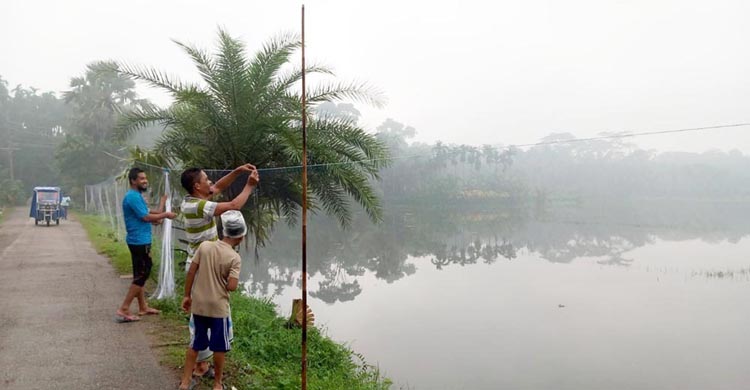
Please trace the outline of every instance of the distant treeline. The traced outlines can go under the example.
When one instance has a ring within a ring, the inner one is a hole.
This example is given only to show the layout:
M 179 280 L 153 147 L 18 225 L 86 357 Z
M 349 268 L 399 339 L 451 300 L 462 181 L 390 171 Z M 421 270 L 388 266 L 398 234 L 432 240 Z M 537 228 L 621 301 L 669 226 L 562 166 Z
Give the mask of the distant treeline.
M 380 187 L 385 197 L 397 201 L 422 201 L 426 199 L 451 199 L 457 201 L 494 201 L 516 204 L 520 202 L 579 201 L 591 198 L 621 199 L 646 198 L 737 200 L 750 200 L 750 158 L 739 151 L 711 151 L 703 153 L 672 152 L 658 153 L 654 151 L 640 149 L 618 138 L 571 142 L 575 137 L 567 133 L 551 134 L 540 141 L 548 144 L 523 149 L 493 145 L 480 146 L 408 143 L 415 130 L 389 119 L 376 134 L 387 143 L 394 157 L 393 163 L 382 171 Z
M 432 199 L 463 201 L 485 201 L 515 204 L 534 202 L 574 201 L 595 197 L 614 199 L 647 198 L 706 199 L 742 200 L 750 197 L 750 158 L 739 151 L 694 153 L 669 152 L 663 153 L 640 149 L 622 139 L 604 139 L 565 143 L 576 138 L 568 133 L 551 134 L 540 141 L 552 143 L 523 149 L 494 145 L 480 146 L 412 143 L 416 130 L 389 118 L 375 130 L 375 136 L 387 146 L 391 159 L 372 182 L 384 199 L 402 202 L 420 202 Z M 19 85 L 10 89 L 8 82 L 0 77 L 0 204 L 23 202 L 32 186 L 39 185 L 60 185 L 75 195 L 81 185 L 106 179 L 122 170 L 122 162 L 113 157 L 129 158 L 127 147 L 138 145 L 145 150 L 152 147 L 163 133 L 164 127 L 149 126 L 126 139 L 117 139 L 115 130 L 118 113 L 151 104 L 136 97 L 133 82 L 111 71 L 112 63 L 93 63 L 83 76 L 71 78 L 71 89 L 62 96 Z M 313 107 L 317 115 L 335 117 L 357 123 L 361 114 L 352 104 L 325 102 Z

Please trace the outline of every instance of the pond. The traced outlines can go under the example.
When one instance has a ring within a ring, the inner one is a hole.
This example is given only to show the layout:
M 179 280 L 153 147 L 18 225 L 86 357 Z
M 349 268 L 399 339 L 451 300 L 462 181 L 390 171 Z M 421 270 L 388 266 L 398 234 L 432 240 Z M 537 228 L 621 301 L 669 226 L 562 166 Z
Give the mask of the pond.
M 387 204 L 384 221 L 376 226 L 360 215 L 346 231 L 339 228 L 334 220 L 318 215 L 311 217 L 308 232 L 310 304 L 318 322 L 333 339 L 347 343 L 395 382 L 394 388 L 423 389 L 738 389 L 750 382 L 750 337 L 746 336 L 750 325 L 750 257 L 750 221 L 750 204 L 726 202 L 662 201 L 609 203 L 588 201 L 565 206 L 507 207 L 423 203 L 419 205 Z M 292 299 L 300 296 L 300 228 L 279 224 L 268 246 L 245 252 L 242 277 L 249 295 L 273 297 L 283 315 L 288 315 Z

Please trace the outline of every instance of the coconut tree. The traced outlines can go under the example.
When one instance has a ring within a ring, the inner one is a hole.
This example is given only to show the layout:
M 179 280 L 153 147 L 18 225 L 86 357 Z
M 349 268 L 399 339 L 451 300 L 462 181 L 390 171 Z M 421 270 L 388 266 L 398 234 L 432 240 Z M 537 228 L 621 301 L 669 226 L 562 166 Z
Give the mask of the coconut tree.
M 301 118 L 301 70 L 293 64 L 301 44 L 296 35 L 281 35 L 270 40 L 250 58 L 242 42 L 220 29 L 216 51 L 211 53 L 187 44 L 176 42 L 192 60 L 201 78 L 201 83 L 182 82 L 155 68 L 119 64 L 119 71 L 123 74 L 166 91 L 173 97 L 173 104 L 167 108 L 144 106 L 125 114 L 119 128 L 121 137 L 126 137 L 147 126 L 156 123 L 165 126 L 165 131 L 152 152 L 160 155 L 174 167 L 196 166 L 218 169 L 229 169 L 246 162 L 255 163 L 261 170 L 261 184 L 253 199 L 251 227 L 261 243 L 267 236 L 267 231 L 280 216 L 293 224 L 301 207 L 300 165 L 302 161 Z M 312 109 L 308 111 L 308 141 L 310 172 L 310 206 L 312 210 L 322 210 L 336 216 L 342 225 L 347 226 L 352 218 L 351 202 L 357 202 L 375 222 L 381 218 L 381 205 L 370 183 L 387 163 L 388 153 L 384 145 L 357 125 L 356 118 L 328 115 L 322 109 L 318 115 Z M 379 105 L 382 101 L 378 92 L 361 83 L 346 83 L 333 81 L 320 84 L 307 90 L 307 100 L 311 108 L 323 103 L 349 99 Z M 305 72 L 333 79 L 333 72 L 326 66 L 310 65 Z
M 84 184 L 97 182 L 106 179 L 115 173 L 120 163 L 114 156 L 122 154 L 123 143 L 115 137 L 115 130 L 118 118 L 121 113 L 148 104 L 145 100 L 138 99 L 135 90 L 135 82 L 117 72 L 117 64 L 110 61 L 97 61 L 88 65 L 83 76 L 70 78 L 70 89 L 63 94 L 69 115 L 67 127 L 60 133 L 65 137 L 55 150 L 55 158 L 64 187 L 72 188 L 75 197 Z

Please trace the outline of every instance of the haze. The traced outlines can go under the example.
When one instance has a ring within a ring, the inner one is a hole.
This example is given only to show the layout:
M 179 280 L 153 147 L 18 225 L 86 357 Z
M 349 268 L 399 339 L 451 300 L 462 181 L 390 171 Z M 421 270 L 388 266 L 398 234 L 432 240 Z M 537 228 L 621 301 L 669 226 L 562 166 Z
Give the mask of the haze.
M 604 131 L 649 131 L 750 122 L 746 107 L 750 96 L 749 58 L 746 43 L 750 32 L 746 20 L 750 6 L 744 1 L 612 1 L 436 2 L 387 0 L 378 2 L 314 1 L 306 2 L 308 58 L 333 66 L 341 80 L 363 80 L 385 92 L 389 104 L 380 109 L 358 104 L 364 126 L 372 131 L 388 117 L 417 128 L 416 141 L 479 144 L 519 144 L 533 142 L 552 132 L 569 132 L 578 137 L 590 137 Z M 299 32 L 300 1 L 253 2 L 137 1 L 121 3 L 86 0 L 52 1 L 6 0 L 0 28 L 0 73 L 13 87 L 17 84 L 55 91 L 67 90 L 70 77 L 81 75 L 90 61 L 109 59 L 154 66 L 189 80 L 198 78 L 188 59 L 171 38 L 212 48 L 219 25 L 243 39 L 251 53 L 270 37 L 284 31 Z M 701 152 L 712 149 L 750 151 L 749 127 L 686 134 L 642 137 L 635 141 L 642 148 Z M 140 86 L 140 94 L 164 105 L 170 101 L 154 90 Z

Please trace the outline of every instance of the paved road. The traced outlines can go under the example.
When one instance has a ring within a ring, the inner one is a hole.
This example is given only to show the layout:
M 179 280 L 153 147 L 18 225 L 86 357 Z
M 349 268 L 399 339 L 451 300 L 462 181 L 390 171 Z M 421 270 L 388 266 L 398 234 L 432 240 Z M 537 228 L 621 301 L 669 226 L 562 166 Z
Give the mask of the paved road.
M 0 389 L 176 389 L 177 379 L 174 374 L 160 366 L 146 334 L 149 318 L 137 323 L 117 324 L 113 322 L 113 314 L 123 298 L 130 281 L 120 279 L 106 258 L 96 253 L 79 223 L 72 220 L 62 221 L 60 226 L 35 226 L 24 208 L 16 208 L 0 225 Z

